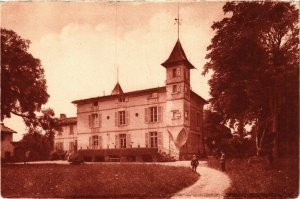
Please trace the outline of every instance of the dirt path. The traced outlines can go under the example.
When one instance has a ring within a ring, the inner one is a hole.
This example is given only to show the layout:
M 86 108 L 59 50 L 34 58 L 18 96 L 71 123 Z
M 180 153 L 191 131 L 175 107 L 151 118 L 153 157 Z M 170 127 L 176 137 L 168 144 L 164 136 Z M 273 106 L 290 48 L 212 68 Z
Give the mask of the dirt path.
M 184 189 L 178 192 L 172 197 L 173 199 L 182 198 L 208 198 L 212 197 L 215 198 L 219 198 L 225 195 L 226 188 L 227 189 L 230 185 L 231 181 L 229 177 L 224 173 L 220 171 L 215 169 L 209 168 L 206 166 L 206 162 L 200 160 L 200 164 L 196 171 L 201 175 L 199 179 L 196 183 L 191 186 Z M 190 167 L 190 162 L 188 161 L 180 161 L 178 162 L 169 163 L 165 163 L 163 164 L 174 166 L 181 166 Z

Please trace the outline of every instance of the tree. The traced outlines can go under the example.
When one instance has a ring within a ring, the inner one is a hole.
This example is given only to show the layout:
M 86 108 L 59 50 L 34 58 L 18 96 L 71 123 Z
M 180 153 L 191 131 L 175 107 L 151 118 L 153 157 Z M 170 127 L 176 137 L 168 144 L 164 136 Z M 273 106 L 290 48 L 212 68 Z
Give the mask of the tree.
M 49 109 L 45 109 L 41 110 L 42 115 L 38 116 L 35 118 L 31 120 L 26 120 L 27 123 L 28 121 L 28 132 L 26 133 L 21 141 L 27 150 L 30 150 L 34 155 L 33 159 L 37 160 L 38 159 L 48 159 L 48 157 L 51 151 L 53 151 L 54 145 L 54 139 L 55 131 L 56 131 L 60 130 L 59 119 L 55 117 L 54 112 L 52 109 L 48 108 Z
M 4 29 L 1 28 L 1 90 L 1 121 L 6 118 L 10 118 L 12 113 L 13 114 L 20 116 L 25 120 L 32 120 L 35 116 L 35 111 L 40 111 L 42 105 L 46 103 L 49 97 L 47 92 L 46 81 L 44 75 L 44 70 L 42 67 L 39 59 L 35 58 L 28 52 L 30 41 L 22 38 L 13 31 Z
M 299 45 L 298 11 L 293 4 L 285 2 L 229 2 L 224 5 L 223 9 L 225 13 L 230 13 L 231 16 L 213 24 L 212 28 L 217 32 L 208 48 L 207 58 L 209 60 L 204 69 L 204 75 L 210 70 L 214 71 L 209 83 L 211 87 L 210 93 L 212 97 L 210 101 L 214 109 L 221 113 L 228 122 L 234 123 L 239 122 L 240 133 L 245 123 L 265 123 L 270 120 L 270 130 L 274 138 L 273 153 L 276 157 L 278 154 L 278 117 L 287 98 L 294 95 L 298 92 L 297 88 L 294 84 L 298 85 L 299 57 Z M 257 133 L 263 141 L 265 134 Z

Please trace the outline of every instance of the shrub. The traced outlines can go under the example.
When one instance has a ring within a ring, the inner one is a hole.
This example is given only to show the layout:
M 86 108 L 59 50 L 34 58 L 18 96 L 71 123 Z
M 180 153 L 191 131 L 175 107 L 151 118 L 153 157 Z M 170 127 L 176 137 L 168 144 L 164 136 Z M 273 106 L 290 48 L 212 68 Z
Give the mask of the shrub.
M 54 151 L 50 153 L 50 157 L 49 158 L 51 161 L 56 160 L 65 160 L 67 155 L 67 152 L 65 151 Z
M 84 162 L 83 159 L 78 153 L 74 152 L 75 153 L 70 154 L 68 161 L 69 162 L 72 164 L 80 164 Z

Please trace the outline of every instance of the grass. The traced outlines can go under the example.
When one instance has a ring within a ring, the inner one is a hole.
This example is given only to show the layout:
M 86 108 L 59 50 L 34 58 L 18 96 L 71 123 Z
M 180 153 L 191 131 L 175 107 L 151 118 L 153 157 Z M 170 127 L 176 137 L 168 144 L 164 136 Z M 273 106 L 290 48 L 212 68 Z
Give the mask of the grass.
M 267 198 L 294 198 L 298 197 L 299 193 L 299 158 L 284 158 L 282 159 L 277 159 L 274 163 L 273 167 L 268 166 L 265 162 L 258 162 L 248 163 L 248 159 L 242 159 L 226 160 L 226 172 L 232 180 L 232 185 L 227 191 L 227 197 L 244 197 Z M 213 159 L 209 159 L 207 164 L 211 167 L 215 168 L 219 168 L 219 160 Z
M 156 198 L 169 197 L 178 191 L 194 183 L 199 178 L 198 174 L 194 173 L 188 168 L 174 167 L 157 165 L 135 164 L 95 164 L 73 165 L 56 165 L 52 164 L 36 165 L 2 165 L 1 189 L 2 197 L 11 197 L 15 198 L 22 197 L 39 197 L 57 197 L 61 198 L 66 197 L 74 197 L 78 198 L 85 197 L 91 198 L 93 197 L 102 198 L 106 197 L 113 198 L 135 197 L 136 198 Z

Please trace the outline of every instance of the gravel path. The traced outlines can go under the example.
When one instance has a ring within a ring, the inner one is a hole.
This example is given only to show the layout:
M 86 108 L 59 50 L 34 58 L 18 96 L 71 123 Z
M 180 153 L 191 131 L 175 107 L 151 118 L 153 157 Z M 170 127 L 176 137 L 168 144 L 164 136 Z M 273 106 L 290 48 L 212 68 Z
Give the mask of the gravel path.
M 196 171 L 201 175 L 199 179 L 196 183 L 191 186 L 184 189 L 178 192 L 172 197 L 173 199 L 188 198 L 220 198 L 225 195 L 225 193 L 226 189 L 230 186 L 231 182 L 230 178 L 223 172 L 220 171 L 215 169 L 209 168 L 207 166 L 205 161 L 200 161 L 200 164 Z M 162 163 L 166 165 L 177 166 L 181 166 L 190 167 L 190 162 L 188 161 L 177 161 L 179 162 L 166 163 Z

